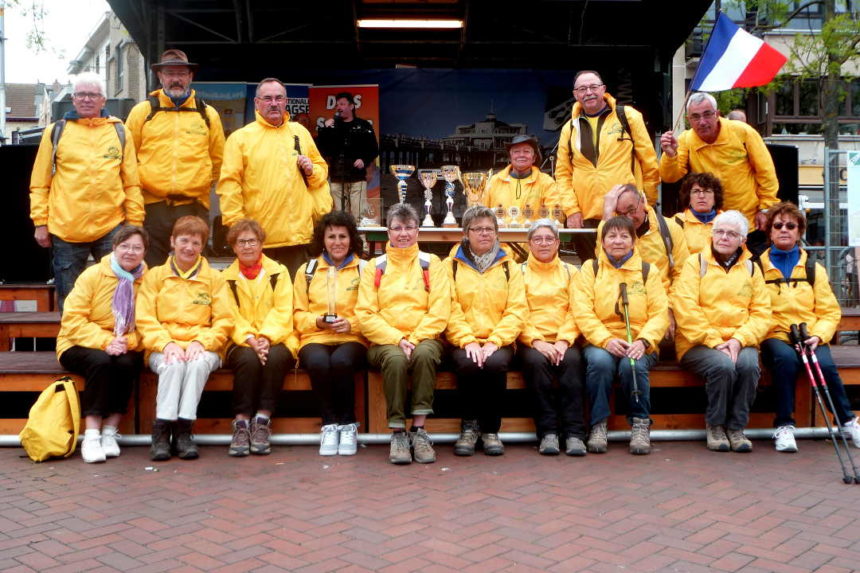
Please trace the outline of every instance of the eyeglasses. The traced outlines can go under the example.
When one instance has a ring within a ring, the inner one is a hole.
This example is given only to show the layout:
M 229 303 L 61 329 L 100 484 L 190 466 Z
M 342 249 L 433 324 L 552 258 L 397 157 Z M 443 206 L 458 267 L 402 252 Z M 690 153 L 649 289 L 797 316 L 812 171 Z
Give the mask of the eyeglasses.
M 104 97 L 101 93 L 93 92 L 76 92 L 73 94 L 76 99 L 85 100 L 85 99 L 94 100 Z
M 256 239 L 239 239 L 235 242 L 241 247 L 256 247 L 260 242 Z
M 798 224 L 793 222 L 785 222 L 787 223 L 779 222 L 774 222 L 772 225 L 773 228 L 777 230 L 781 230 L 784 226 L 787 230 L 792 231 L 798 228 Z
M 593 92 L 597 92 L 600 88 L 604 86 L 604 84 L 593 84 L 586 86 L 581 86 L 576 88 L 575 87 L 573 91 L 578 94 L 583 94 L 589 91 Z
M 715 117 L 716 114 L 715 111 L 706 111 L 700 114 L 696 113 L 688 115 L 689 120 L 692 122 L 697 122 L 701 120 L 709 120 Z
M 495 228 L 491 227 L 470 227 L 468 232 L 473 232 L 477 234 L 491 234 L 496 232 Z
M 266 96 L 256 98 L 259 99 L 266 103 L 282 103 L 286 100 L 286 96 L 280 95 L 275 96 Z
M 116 251 L 125 252 L 140 253 L 144 251 L 144 245 L 133 245 L 121 244 L 116 247 Z
M 714 191 L 710 189 L 693 188 L 690 192 L 691 195 L 705 195 L 714 194 Z
M 529 240 L 536 244 L 552 244 L 558 240 L 554 237 L 550 237 L 534 236 Z
M 713 236 L 718 237 L 724 236 L 730 239 L 736 240 L 741 238 L 741 234 L 737 232 L 729 230 L 723 229 L 713 229 Z
M 415 232 L 419 228 L 416 226 L 399 226 L 395 227 L 390 227 L 389 232 L 397 234 L 398 233 L 406 232 L 409 233 Z

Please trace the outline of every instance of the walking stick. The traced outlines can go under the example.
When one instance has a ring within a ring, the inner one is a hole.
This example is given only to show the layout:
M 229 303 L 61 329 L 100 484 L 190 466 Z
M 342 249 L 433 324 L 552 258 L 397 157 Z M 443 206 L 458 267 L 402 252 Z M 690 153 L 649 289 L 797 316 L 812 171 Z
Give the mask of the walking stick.
M 817 374 L 817 383 L 824 390 L 824 394 L 831 412 L 836 416 L 836 409 L 830 392 L 815 352 L 807 345 L 802 344 L 805 350 L 808 354 L 810 360 L 815 367 L 813 372 Z M 854 476 L 854 482 L 860 485 L 860 474 L 851 454 L 845 433 L 839 422 L 837 416 L 837 426 L 843 447 L 844 446 L 847 458 L 852 468 Z M 800 340 L 804 343 L 810 336 L 807 329 L 807 323 L 803 322 L 799 326 Z
M 848 471 L 840 449 L 833 433 L 830 421 L 819 389 L 814 376 L 806 353 L 803 349 L 803 344 L 798 327 L 795 323 L 790 326 L 790 334 L 791 340 L 800 356 L 807 372 L 808 378 L 812 386 L 834 448 L 843 473 L 843 482 L 850 485 L 854 480 Z
M 622 282 L 619 286 L 620 290 L 620 294 L 625 322 L 627 339 L 628 345 L 633 343 L 629 317 L 629 302 L 627 294 L 627 284 Z M 636 359 L 629 357 L 632 375 L 633 387 L 632 393 L 635 401 L 639 404 L 639 397 L 641 393 L 639 390 L 636 374 Z

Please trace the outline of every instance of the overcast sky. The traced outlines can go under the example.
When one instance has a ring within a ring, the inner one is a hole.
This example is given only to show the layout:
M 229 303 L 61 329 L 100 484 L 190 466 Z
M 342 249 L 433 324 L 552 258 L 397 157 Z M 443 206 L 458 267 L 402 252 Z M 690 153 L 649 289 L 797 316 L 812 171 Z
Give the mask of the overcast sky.
M 19 7 L 7 7 L 5 11 L 5 78 L 7 83 L 31 83 L 40 82 L 51 83 L 56 79 L 64 84 L 68 76 L 66 72 L 69 61 L 77 56 L 90 34 L 100 22 L 102 17 L 110 8 L 105 0 L 43 0 L 47 13 L 44 23 L 44 28 L 47 38 L 47 49 L 37 55 L 25 45 L 28 32 L 33 29 L 33 21 L 23 16 Z M 21 4 L 28 4 L 29 0 L 24 0 Z

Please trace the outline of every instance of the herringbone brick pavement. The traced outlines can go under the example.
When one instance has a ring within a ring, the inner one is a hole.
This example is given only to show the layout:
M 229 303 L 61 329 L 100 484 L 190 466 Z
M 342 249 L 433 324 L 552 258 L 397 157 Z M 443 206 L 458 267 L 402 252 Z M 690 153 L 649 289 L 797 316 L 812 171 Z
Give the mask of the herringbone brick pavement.
M 434 465 L 389 466 L 386 446 L 363 447 L 355 458 L 320 458 L 313 447 L 275 447 L 272 456 L 235 459 L 226 456 L 226 447 L 204 447 L 200 461 L 170 461 L 149 472 L 148 447 L 125 448 L 120 458 L 101 465 L 86 465 L 78 457 L 36 465 L 21 457 L 22 449 L 0 448 L 0 571 L 298 571 L 472 572 L 513 571 L 641 571 L 846 572 L 860 569 L 860 485 L 844 486 L 830 444 L 801 440 L 799 455 L 779 455 L 768 442 L 755 442 L 756 451 L 749 455 L 709 453 L 701 443 L 658 443 L 652 456 L 630 457 L 623 444 L 613 444 L 608 454 L 580 459 L 539 457 L 533 444 L 509 445 L 504 457 L 454 458 L 450 445 L 438 445 L 439 459 Z

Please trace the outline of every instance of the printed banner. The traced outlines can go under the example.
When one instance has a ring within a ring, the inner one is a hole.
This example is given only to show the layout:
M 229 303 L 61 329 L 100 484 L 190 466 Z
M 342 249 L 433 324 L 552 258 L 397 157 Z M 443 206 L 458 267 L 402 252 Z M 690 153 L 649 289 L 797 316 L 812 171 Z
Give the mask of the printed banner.
M 847 151 L 847 191 L 848 221 L 848 237 L 850 246 L 860 246 L 860 151 Z

